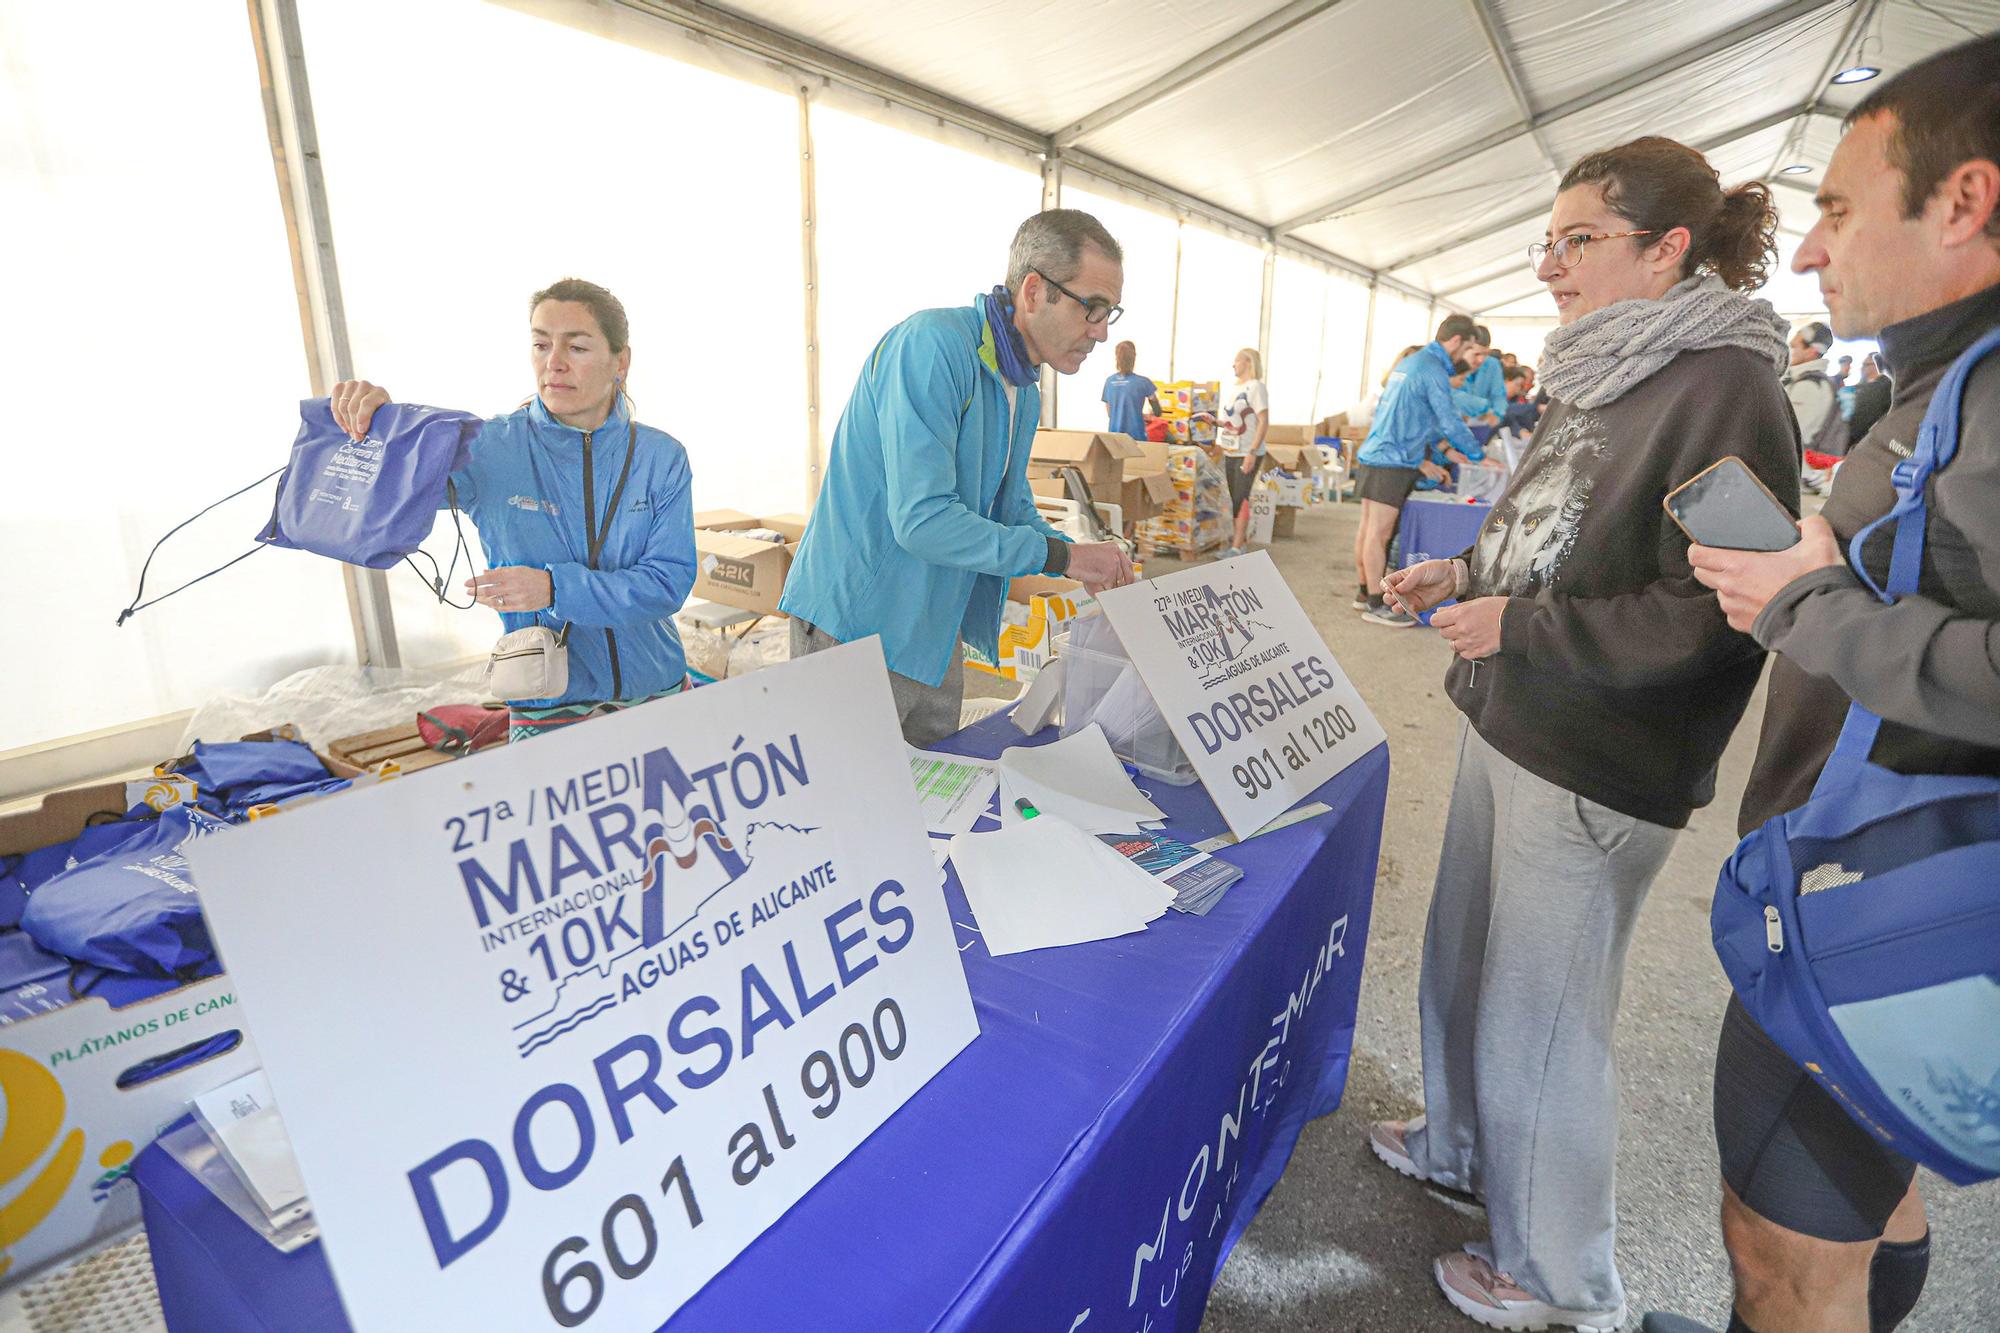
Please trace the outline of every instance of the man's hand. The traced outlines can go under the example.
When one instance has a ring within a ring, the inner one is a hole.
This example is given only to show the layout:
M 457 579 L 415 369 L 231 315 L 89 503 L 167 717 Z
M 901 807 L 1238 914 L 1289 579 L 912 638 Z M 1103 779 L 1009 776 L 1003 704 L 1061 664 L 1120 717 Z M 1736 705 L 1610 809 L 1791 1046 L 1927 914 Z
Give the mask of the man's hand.
M 1433 614 L 1431 624 L 1459 657 L 1469 661 L 1477 661 L 1500 652 L 1502 617 L 1509 598 L 1496 596 L 1478 598 L 1443 608 Z
M 375 411 L 391 402 L 387 389 L 359 380 L 338 382 L 330 396 L 332 414 L 337 425 L 348 432 L 357 441 L 365 439 Z
M 1455 595 L 1457 587 L 1456 560 L 1432 559 L 1389 573 L 1381 584 L 1386 602 L 1393 608 L 1415 616 L 1432 609 Z
M 1449 472 L 1443 467 L 1425 458 L 1419 465 L 1419 470 L 1423 476 L 1442 482 L 1448 480 Z
M 1780 552 L 1753 552 L 1691 544 L 1688 555 L 1697 580 L 1717 592 L 1720 605 L 1731 627 L 1746 634 L 1773 597 L 1796 578 L 1818 569 L 1844 563 L 1837 538 L 1828 522 L 1818 514 L 1800 520 L 1801 541 Z
M 1083 582 L 1087 590 L 1094 595 L 1110 588 L 1125 586 L 1133 581 L 1134 571 L 1122 547 L 1114 542 L 1074 543 L 1070 549 L 1067 576 Z
M 552 604 L 552 578 L 548 572 L 539 568 L 523 566 L 496 567 L 467 580 L 464 586 L 477 603 L 505 612 L 523 613 L 541 610 Z
M 1500 471 L 1505 469 L 1505 463 L 1503 459 L 1492 454 L 1487 454 L 1481 461 L 1479 466 L 1492 470 Z

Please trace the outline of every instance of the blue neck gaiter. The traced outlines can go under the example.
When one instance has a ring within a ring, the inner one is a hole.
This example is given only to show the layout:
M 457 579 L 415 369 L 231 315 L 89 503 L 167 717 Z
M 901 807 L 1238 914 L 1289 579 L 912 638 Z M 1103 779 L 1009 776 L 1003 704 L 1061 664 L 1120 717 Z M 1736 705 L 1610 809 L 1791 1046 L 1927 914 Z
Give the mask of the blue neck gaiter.
M 986 320 L 992 331 L 1001 375 L 1010 384 L 1020 387 L 1036 383 L 1039 379 L 1038 368 L 1031 364 L 1025 344 L 1012 319 L 1013 309 L 1009 293 L 1004 285 L 997 285 L 983 297 Z

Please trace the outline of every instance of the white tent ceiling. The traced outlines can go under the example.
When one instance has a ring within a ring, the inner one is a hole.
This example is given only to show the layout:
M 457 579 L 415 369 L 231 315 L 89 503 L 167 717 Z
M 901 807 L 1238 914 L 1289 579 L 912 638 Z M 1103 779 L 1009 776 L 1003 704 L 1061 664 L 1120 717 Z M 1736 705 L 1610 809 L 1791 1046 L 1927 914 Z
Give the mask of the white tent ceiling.
M 1059 158 L 1070 169 L 1138 186 L 1187 209 L 1475 311 L 1502 307 L 1536 291 L 1521 254 L 1540 235 L 1562 168 L 1584 152 L 1652 132 L 1701 146 L 1730 184 L 1801 162 L 1814 170 L 1780 179 L 1787 230 L 1801 233 L 1813 218 L 1810 194 L 1839 134 L 1839 119 L 1871 86 L 1830 86 L 1830 74 L 1858 60 L 1894 71 L 1969 37 L 2000 30 L 2000 0 L 1379 0 L 1090 0 L 936 0 L 892 5 L 876 0 L 734 0 L 727 10 L 690 0 L 620 0 L 626 5 Z

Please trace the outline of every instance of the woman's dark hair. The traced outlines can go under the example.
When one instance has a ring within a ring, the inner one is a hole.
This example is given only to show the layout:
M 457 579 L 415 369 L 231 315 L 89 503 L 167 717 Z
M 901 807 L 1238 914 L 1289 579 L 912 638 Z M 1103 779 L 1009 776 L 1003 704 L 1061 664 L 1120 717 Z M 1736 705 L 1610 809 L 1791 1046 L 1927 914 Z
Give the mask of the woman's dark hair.
M 1466 374 L 1470 371 L 1470 367 L 1467 361 L 1461 358 L 1453 360 L 1452 367 L 1452 373 L 1455 375 L 1462 375 Z
M 573 302 L 586 305 L 599 325 L 613 354 L 623 352 L 629 344 L 629 326 L 623 304 L 605 288 L 582 279 L 564 278 L 533 295 L 530 304 L 530 314 L 545 301 Z
M 1775 259 L 1778 216 L 1767 185 L 1751 181 L 1723 191 L 1718 174 L 1699 151 L 1666 137 L 1650 136 L 1586 155 L 1572 166 L 1561 182 L 1562 189 L 1591 184 L 1600 186 L 1607 204 L 1617 215 L 1655 240 L 1677 227 L 1685 227 L 1692 237 L 1680 271 L 1683 279 L 1698 273 L 1715 273 L 1732 290 L 1747 291 L 1762 286 Z
M 1133 373 L 1136 363 L 1136 345 L 1128 340 L 1117 343 L 1114 353 L 1117 370 L 1121 373 Z

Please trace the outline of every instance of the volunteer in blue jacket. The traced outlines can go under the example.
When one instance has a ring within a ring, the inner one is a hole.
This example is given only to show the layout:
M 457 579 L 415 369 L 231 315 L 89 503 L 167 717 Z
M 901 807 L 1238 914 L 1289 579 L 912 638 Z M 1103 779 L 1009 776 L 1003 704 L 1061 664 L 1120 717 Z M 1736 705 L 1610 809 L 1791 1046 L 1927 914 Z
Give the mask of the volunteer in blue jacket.
M 1132 568 L 1116 543 L 1069 544 L 1038 516 L 1025 473 L 1040 412 L 1039 367 L 1073 375 L 1121 312 L 1122 250 L 1099 222 L 1086 212 L 1057 209 L 1033 215 L 1017 231 L 1008 256 L 1007 281 L 964 307 L 920 311 L 891 329 L 870 353 L 836 431 L 826 476 L 779 605 L 792 619 L 793 657 L 872 635 L 880 636 L 903 734 L 912 745 L 927 745 L 957 730 L 963 693 L 962 641 L 994 655 L 1009 578 L 1040 573 L 1078 578 L 1093 592 L 1131 582 Z
M 1500 357 L 1491 352 L 1491 335 L 1486 325 L 1477 325 L 1474 343 L 1464 348 L 1461 355 L 1470 370 L 1464 388 L 1466 404 L 1480 410 L 1466 413 L 1472 423 L 1498 426 L 1505 417 L 1507 399 L 1504 374 L 1506 368 Z
M 662 431 L 636 423 L 624 386 L 631 359 L 627 316 L 619 300 L 601 286 L 566 278 L 531 299 L 531 356 L 538 394 L 520 409 L 488 420 L 470 447 L 467 466 L 452 475 L 457 503 L 474 521 L 490 567 L 465 584 L 475 601 L 499 611 L 506 632 L 538 624 L 567 633 L 568 689 L 558 697 L 512 701 L 510 741 L 677 692 L 687 680 L 683 649 L 672 620 L 695 581 L 690 465 L 683 445 Z M 375 410 L 390 401 L 387 391 L 364 380 L 338 384 L 331 398 L 335 421 L 358 439 L 364 437 Z
M 1442 480 L 1448 473 L 1425 453 L 1440 438 L 1468 458 L 1481 453 L 1454 402 L 1450 383 L 1454 358 L 1477 340 L 1478 326 L 1466 315 L 1451 315 L 1440 324 L 1435 340 L 1401 360 L 1392 373 L 1366 439 L 1357 454 L 1357 494 L 1362 507 L 1354 551 L 1359 588 L 1354 605 L 1372 623 L 1401 628 L 1417 623 L 1413 617 L 1384 604 L 1382 588 L 1388 549 L 1402 507 L 1421 476 Z

